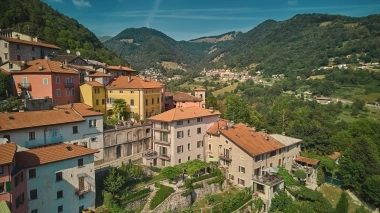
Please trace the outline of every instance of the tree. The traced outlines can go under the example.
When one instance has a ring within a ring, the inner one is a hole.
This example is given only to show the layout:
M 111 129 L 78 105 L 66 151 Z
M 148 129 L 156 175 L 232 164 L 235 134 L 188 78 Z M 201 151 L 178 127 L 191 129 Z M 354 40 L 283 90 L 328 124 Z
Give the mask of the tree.
M 1 96 L 5 97 L 7 93 L 10 94 L 11 94 L 11 87 L 12 89 L 10 82 L 11 75 L 10 75 L 6 73 L 0 72 L 0 98 Z
M 106 178 L 104 183 L 105 187 L 105 190 L 115 195 L 119 193 L 125 183 L 125 180 L 122 175 L 118 172 L 116 168 L 112 168 Z
M 250 117 L 251 117 L 249 108 L 242 98 L 234 94 L 231 94 L 225 98 L 224 103 L 226 107 L 226 109 L 223 115 L 224 118 L 235 122 L 238 123 L 238 122 L 247 123 L 251 123 Z
M 163 168 L 160 173 L 163 177 L 168 178 L 170 182 L 174 180 L 174 178 L 175 178 L 182 174 L 182 169 L 178 166 L 170 166 Z
M 118 119 L 120 119 L 120 114 L 125 111 L 127 106 L 126 107 L 126 103 L 124 99 L 114 99 L 114 101 L 112 107 L 113 111 L 117 116 Z
M 295 176 L 300 180 L 304 180 L 306 177 L 306 173 L 302 170 L 299 170 L 295 171 Z
M 103 191 L 104 201 L 104 203 L 107 208 L 108 212 L 113 213 L 124 213 L 125 211 L 116 201 L 116 200 L 113 195 L 109 192 L 105 191 Z
M 356 208 L 355 213 L 369 213 L 369 211 L 365 209 L 365 208 L 362 204 L 360 207 Z
M 277 192 L 271 202 L 270 212 L 274 212 L 279 211 L 283 212 L 293 204 L 292 198 L 291 198 L 287 195 L 285 191 L 281 190 L 277 190 Z
M 209 109 L 211 107 L 213 107 L 214 110 L 219 110 L 219 106 L 217 100 L 212 94 L 212 92 L 210 96 L 209 94 L 206 98 L 206 108 Z
M 365 104 L 365 102 L 364 101 L 359 99 L 355 99 L 353 102 L 352 106 L 357 106 L 355 107 L 359 110 L 362 110 L 364 108 Z
M 367 178 L 363 186 L 363 197 L 367 198 L 367 200 L 374 204 L 376 207 L 380 207 L 380 173 L 379 175 L 375 175 Z
M 347 197 L 347 193 L 344 191 L 342 191 L 340 198 L 336 206 L 336 213 L 348 213 L 348 207 L 349 205 Z

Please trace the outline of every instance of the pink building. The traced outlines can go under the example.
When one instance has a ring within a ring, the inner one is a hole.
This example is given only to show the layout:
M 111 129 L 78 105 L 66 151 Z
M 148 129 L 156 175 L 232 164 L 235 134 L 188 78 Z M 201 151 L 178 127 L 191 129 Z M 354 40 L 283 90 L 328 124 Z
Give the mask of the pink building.
M 201 107 L 202 109 L 202 105 L 203 99 L 201 98 L 199 98 L 187 93 L 181 92 L 177 92 L 173 94 L 173 106 L 174 108 L 189 107 Z
M 6 201 L 11 212 L 16 213 L 28 213 L 28 203 L 26 191 L 27 191 L 26 178 L 24 170 L 19 167 L 15 166 L 15 154 L 17 150 L 17 145 L 14 143 L 7 143 L 3 144 L 0 144 L 0 200 Z
M 71 103 L 79 102 L 79 75 L 76 71 L 60 62 L 43 59 L 40 59 L 28 62 L 24 62 L 21 66 L 21 70 L 11 70 L 18 96 L 25 99 L 38 99 L 47 97 L 52 98 L 53 105 L 57 105 Z

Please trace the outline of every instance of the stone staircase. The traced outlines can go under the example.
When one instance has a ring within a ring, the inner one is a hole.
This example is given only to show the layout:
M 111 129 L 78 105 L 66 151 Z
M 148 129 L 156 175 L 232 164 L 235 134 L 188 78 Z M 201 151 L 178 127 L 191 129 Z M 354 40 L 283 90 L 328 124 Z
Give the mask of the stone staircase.
M 154 185 L 151 185 L 150 187 L 152 191 L 149 196 L 148 195 L 147 201 L 142 211 L 140 212 L 143 213 L 148 213 L 152 211 L 149 209 L 150 203 L 152 199 L 155 195 L 157 190 Z

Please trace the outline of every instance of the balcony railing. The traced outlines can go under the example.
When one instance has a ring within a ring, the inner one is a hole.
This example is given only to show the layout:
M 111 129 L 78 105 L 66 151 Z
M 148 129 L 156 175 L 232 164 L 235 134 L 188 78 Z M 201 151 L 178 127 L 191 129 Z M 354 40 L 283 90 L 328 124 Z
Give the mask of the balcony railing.
M 18 88 L 23 89 L 30 90 L 31 88 L 31 84 L 29 83 L 18 83 L 17 86 Z
M 73 88 L 74 87 L 74 83 L 67 83 L 67 81 L 65 84 L 65 88 Z
M 78 195 L 82 195 L 92 191 L 91 185 L 89 185 L 84 187 L 78 188 L 76 188 L 75 193 Z
M 170 145 L 171 141 L 171 139 L 169 138 L 166 140 L 162 140 L 160 138 L 152 140 L 156 143 L 167 145 Z
M 218 157 L 221 159 L 228 162 L 231 162 L 233 160 L 228 156 L 230 155 L 225 155 L 222 154 Z
M 283 179 L 273 175 L 263 175 L 265 176 L 252 175 L 252 180 L 255 182 L 266 185 L 270 185 L 271 186 L 279 183 L 283 181 Z
M 31 148 L 41 146 L 49 145 L 63 142 L 63 136 L 61 135 L 57 136 L 56 136 L 49 138 L 47 138 L 46 141 L 43 139 L 33 140 L 25 141 L 25 147 L 27 148 Z
M 159 156 L 158 157 L 165 160 L 170 160 L 171 158 L 169 154 L 159 153 Z
M 156 151 L 150 150 L 146 150 L 148 151 L 144 152 L 143 157 L 148 160 L 157 158 L 158 157 L 158 153 Z
M 313 172 L 313 168 L 312 167 L 304 166 L 303 166 L 299 164 L 292 164 L 291 170 L 294 172 L 298 170 L 302 170 L 303 171 L 307 174 L 311 174 Z

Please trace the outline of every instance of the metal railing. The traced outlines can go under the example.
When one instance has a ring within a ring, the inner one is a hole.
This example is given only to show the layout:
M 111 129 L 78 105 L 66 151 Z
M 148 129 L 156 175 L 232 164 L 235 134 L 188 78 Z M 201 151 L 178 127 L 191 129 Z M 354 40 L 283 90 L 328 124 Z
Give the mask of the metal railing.
M 92 190 L 91 185 L 87 185 L 89 186 L 79 187 L 81 188 L 76 188 L 75 193 L 78 195 L 82 195 L 87 193 L 91 191 Z
M 67 81 L 65 84 L 65 88 L 73 88 L 74 87 L 74 83 L 67 83 Z

